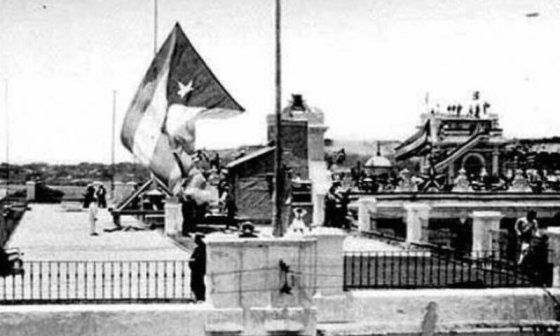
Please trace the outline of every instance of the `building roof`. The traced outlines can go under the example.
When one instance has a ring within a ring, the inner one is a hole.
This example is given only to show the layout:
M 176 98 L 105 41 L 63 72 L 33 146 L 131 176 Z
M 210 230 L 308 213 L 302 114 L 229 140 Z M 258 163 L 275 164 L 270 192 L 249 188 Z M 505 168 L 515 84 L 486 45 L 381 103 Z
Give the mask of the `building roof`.
M 230 169 L 235 167 L 250 160 L 254 159 L 273 151 L 275 148 L 275 146 L 268 146 L 245 155 L 244 156 L 230 162 L 226 165 L 226 168 Z
M 364 166 L 370 168 L 388 168 L 392 167 L 392 165 L 390 161 L 386 158 L 382 156 L 373 156 L 366 162 Z

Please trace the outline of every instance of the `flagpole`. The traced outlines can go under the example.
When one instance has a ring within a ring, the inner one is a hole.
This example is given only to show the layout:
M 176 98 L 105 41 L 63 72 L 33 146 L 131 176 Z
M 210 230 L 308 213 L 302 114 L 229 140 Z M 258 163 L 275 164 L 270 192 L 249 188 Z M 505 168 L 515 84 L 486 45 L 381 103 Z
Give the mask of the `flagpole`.
M 153 51 L 155 56 L 157 53 L 157 42 L 158 22 L 158 1 L 156 0 L 154 0 L 154 42 Z
M 115 175 L 115 133 L 116 111 L 116 99 L 117 91 L 113 89 L 112 96 L 112 113 L 111 136 L 111 195 L 114 195 Z
M 8 98 L 9 92 L 9 83 L 7 77 L 5 80 L 5 103 L 6 123 L 5 128 L 6 140 L 6 164 L 7 170 L 6 193 L 6 197 L 7 199 L 9 194 L 10 176 L 10 158 L 9 145 L 10 141 L 9 130 L 10 129 L 9 106 Z
M 281 24 L 281 0 L 275 0 L 275 79 L 275 92 L 276 96 L 275 107 L 276 120 L 275 163 L 275 188 L 274 197 L 273 216 L 272 220 L 273 224 L 273 235 L 276 237 L 282 237 L 284 233 L 284 227 L 282 221 L 282 206 L 284 183 L 282 157 L 283 149 L 282 151 L 281 103 Z

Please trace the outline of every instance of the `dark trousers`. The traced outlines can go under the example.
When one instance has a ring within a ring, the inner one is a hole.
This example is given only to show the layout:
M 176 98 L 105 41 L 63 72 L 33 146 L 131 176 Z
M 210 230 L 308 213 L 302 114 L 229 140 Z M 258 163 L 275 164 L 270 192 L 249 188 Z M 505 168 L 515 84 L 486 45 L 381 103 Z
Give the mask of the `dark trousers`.
M 204 275 L 192 274 L 191 275 L 191 283 L 190 281 L 191 291 L 194 296 L 196 301 L 205 301 L 205 293 L 206 289 L 204 281 Z

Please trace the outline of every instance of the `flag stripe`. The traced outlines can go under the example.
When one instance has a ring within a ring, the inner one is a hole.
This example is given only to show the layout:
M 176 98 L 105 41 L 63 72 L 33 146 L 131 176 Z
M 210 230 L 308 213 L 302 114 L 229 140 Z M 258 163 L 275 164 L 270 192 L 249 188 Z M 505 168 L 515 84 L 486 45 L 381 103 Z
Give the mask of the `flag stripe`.
M 167 69 L 163 69 L 166 70 L 161 73 L 163 78 L 158 78 L 156 90 L 150 103 L 144 112 L 142 117 L 139 122 L 135 131 L 132 151 L 139 159 L 143 164 L 149 164 L 154 153 L 158 141 L 161 134 L 161 129 L 165 119 L 165 115 L 167 108 L 166 89 Z
M 175 37 L 173 33 L 165 42 L 150 66 L 143 79 L 132 102 L 127 111 L 121 132 L 121 140 L 124 146 L 133 153 L 134 140 L 136 132 L 144 116 L 144 113 L 151 104 L 162 75 L 168 76 L 170 52 L 173 50 L 172 45 Z M 165 110 L 160 113 L 166 114 Z

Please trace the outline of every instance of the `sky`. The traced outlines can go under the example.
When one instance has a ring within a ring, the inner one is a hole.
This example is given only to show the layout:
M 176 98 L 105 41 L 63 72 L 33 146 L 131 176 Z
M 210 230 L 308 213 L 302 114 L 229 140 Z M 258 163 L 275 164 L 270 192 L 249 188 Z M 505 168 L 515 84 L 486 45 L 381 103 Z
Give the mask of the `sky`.
M 498 113 L 506 136 L 513 137 L 555 136 L 560 134 L 560 33 L 560 3 L 556 1 L 499 0 L 282 0 L 282 78 L 283 103 L 287 103 L 292 92 L 303 94 L 307 103 L 324 111 L 329 129 L 326 136 L 337 139 L 403 139 L 414 133 L 428 93 L 430 102 L 467 102 L 474 90 L 480 90 L 482 99 L 491 102 L 493 112 Z M 34 162 L 70 163 L 86 161 L 110 162 L 112 101 L 113 89 L 117 91 L 116 118 L 116 156 L 118 161 L 129 161 L 133 158 L 120 143 L 118 136 L 125 113 L 153 55 L 154 35 L 154 0 L 0 0 L 0 120 L 9 126 L 10 162 Z M 161 44 L 176 22 L 180 23 L 192 43 L 230 93 L 247 111 L 243 116 L 221 121 L 207 121 L 197 125 L 197 148 L 228 148 L 240 145 L 264 143 L 266 137 L 265 116 L 274 111 L 274 0 L 159 0 L 157 44 Z M 6 159 L 6 127 L 0 127 L 0 162 Z

